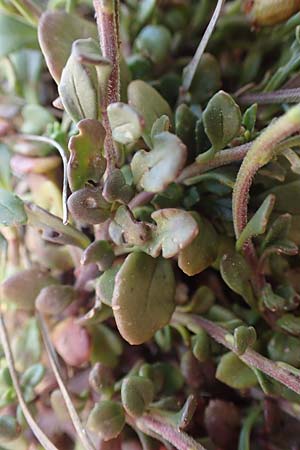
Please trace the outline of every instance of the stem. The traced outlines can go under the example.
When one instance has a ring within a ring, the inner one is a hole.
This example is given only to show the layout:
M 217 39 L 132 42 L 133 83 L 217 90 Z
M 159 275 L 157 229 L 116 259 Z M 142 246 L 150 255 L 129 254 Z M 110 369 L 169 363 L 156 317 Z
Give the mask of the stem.
M 300 379 L 296 376 L 279 365 L 256 352 L 249 347 L 243 355 L 237 355 L 241 360 L 249 366 L 253 366 L 281 383 L 298 394 L 300 394 Z M 175 312 L 172 319 L 175 323 L 179 323 L 184 325 L 193 332 L 199 327 L 204 329 L 213 339 L 227 348 L 232 352 L 236 353 L 232 340 L 227 338 L 232 336 L 224 329 L 215 323 L 196 315 L 183 313 Z
M 265 104 L 271 104 L 294 103 L 299 103 L 300 99 L 300 88 L 293 88 L 291 89 L 284 89 L 271 92 L 257 93 L 253 93 L 245 94 L 237 98 L 238 103 L 245 105 L 255 103 L 264 105 Z
M 247 222 L 248 204 L 248 197 L 253 178 L 257 171 L 266 164 L 273 158 L 276 147 L 281 141 L 299 130 L 300 130 L 300 106 L 298 105 L 290 109 L 290 110 L 276 121 L 270 124 L 268 128 L 258 137 L 246 155 L 238 173 L 233 191 L 233 217 L 235 234 L 238 239 Z
M 45 321 L 42 315 L 38 311 L 36 314 L 39 321 L 42 334 L 45 346 L 51 366 L 60 389 L 73 424 L 76 431 L 83 446 L 87 450 L 96 450 L 90 439 L 85 429 L 81 423 L 80 419 L 75 408 L 71 399 L 68 391 L 62 378 L 58 364 L 56 355 L 51 341 L 49 335 L 48 329 Z
M 198 47 L 194 56 L 190 62 L 186 67 L 183 74 L 182 95 L 189 91 L 191 85 L 199 63 L 202 56 L 205 50 L 209 40 L 217 22 L 221 12 L 223 4 L 224 4 L 225 0 L 218 0 L 214 13 Z
M 18 377 L 10 344 L 8 334 L 5 323 L 4 318 L 2 313 L 0 313 L 0 332 L 1 342 L 4 352 L 6 360 L 13 383 L 17 396 L 19 404 L 26 420 L 33 433 L 42 446 L 47 450 L 59 450 L 48 438 L 40 428 L 32 416 L 27 406 L 23 396 Z
M 184 432 L 180 431 L 172 425 L 164 420 L 161 416 L 152 414 L 147 414 L 149 415 L 144 415 L 136 419 L 135 424 L 141 431 L 160 440 L 163 438 L 165 440 L 174 446 L 178 450 L 205 450 L 205 448 Z
M 62 196 L 63 218 L 63 223 L 66 225 L 68 222 L 68 210 L 67 206 L 68 188 L 67 167 L 68 163 L 68 159 L 64 148 L 57 142 L 53 139 L 44 136 L 26 135 L 21 134 L 17 136 L 22 139 L 32 141 L 43 142 L 52 146 L 58 151 L 62 159 L 63 165 L 63 183 Z
M 120 101 L 120 53 L 119 30 L 119 4 L 118 0 L 93 0 L 94 7 L 96 15 L 98 31 L 100 40 L 100 44 L 103 57 L 104 57 L 111 61 L 112 65 L 112 70 L 108 82 L 107 90 L 102 101 L 102 110 L 103 122 L 106 132 L 105 144 L 104 145 L 105 156 L 107 160 L 107 172 L 110 173 L 115 166 L 118 158 L 118 152 L 114 144 L 112 137 L 112 133 L 107 113 L 107 107 L 112 103 Z
M 188 184 L 188 179 L 200 174 L 219 167 L 235 162 L 241 161 L 245 156 L 253 143 L 248 143 L 232 148 L 223 150 L 219 152 L 215 155 L 213 159 L 206 162 L 199 163 L 195 162 L 185 168 L 180 174 L 176 181 L 179 182 L 183 182 L 184 184 Z

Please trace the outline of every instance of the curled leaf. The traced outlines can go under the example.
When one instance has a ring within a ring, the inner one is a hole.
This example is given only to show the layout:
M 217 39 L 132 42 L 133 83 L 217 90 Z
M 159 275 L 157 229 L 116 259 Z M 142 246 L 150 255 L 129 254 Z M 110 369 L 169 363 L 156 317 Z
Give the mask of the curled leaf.
M 135 184 L 137 184 L 140 189 L 143 189 L 149 192 L 159 192 L 164 190 L 168 185 L 174 181 L 185 164 L 186 158 L 186 147 L 180 140 L 178 137 L 168 132 L 163 132 L 153 137 L 153 148 L 151 151 L 147 152 L 143 150 L 138 151 L 134 156 L 131 163 L 131 167 Z
M 85 187 L 89 183 L 99 184 L 99 183 L 106 168 L 106 161 L 102 153 L 105 136 L 105 129 L 99 121 L 90 119 L 85 119 L 80 121 L 77 125 L 79 131 L 78 135 L 71 137 L 69 143 L 70 157 L 68 161 L 68 180 L 72 192 Z
M 107 109 L 108 116 L 112 132 L 113 139 L 117 142 L 126 145 L 135 143 L 141 136 L 143 132 L 144 121 L 140 115 L 130 106 L 124 103 L 119 102 L 110 104 Z
M 151 241 L 147 245 L 147 251 L 152 257 L 157 257 L 161 251 L 164 258 L 170 258 L 174 256 L 183 249 L 190 244 L 197 235 L 199 231 L 197 223 L 192 214 L 183 210 L 172 208 L 168 208 L 154 211 L 151 216 L 157 224 L 156 228 L 153 232 Z
M 110 268 L 114 259 L 114 253 L 110 244 L 110 243 L 104 240 L 98 240 L 89 245 L 85 250 L 82 255 L 81 260 L 81 264 L 86 265 L 92 263 L 96 263 L 101 271 L 104 271 Z

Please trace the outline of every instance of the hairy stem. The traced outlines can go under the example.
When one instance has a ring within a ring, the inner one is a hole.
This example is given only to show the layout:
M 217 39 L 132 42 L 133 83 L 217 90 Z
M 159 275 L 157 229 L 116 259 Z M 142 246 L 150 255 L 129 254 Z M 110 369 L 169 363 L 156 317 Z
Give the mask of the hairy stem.
M 292 88 L 290 89 L 284 89 L 271 92 L 253 93 L 247 93 L 242 95 L 236 99 L 238 103 L 244 105 L 251 104 L 255 103 L 264 105 L 265 104 L 271 104 L 294 103 L 299 103 L 300 99 L 300 88 Z
M 296 132 L 300 130 L 300 106 L 298 105 L 291 109 L 279 119 L 271 123 L 267 129 L 258 137 L 246 155 L 238 173 L 233 191 L 233 215 L 234 227 L 236 238 L 238 238 L 246 225 L 247 221 L 248 203 L 248 198 L 250 189 L 254 176 L 258 170 L 269 162 L 273 158 L 277 145 L 284 139 Z
M 106 94 L 104 96 L 101 107 L 102 108 L 103 124 L 106 131 L 106 135 L 104 147 L 108 167 L 107 168 L 108 173 L 115 167 L 118 157 L 118 153 L 113 141 L 111 129 L 108 118 L 107 111 L 107 107 L 112 103 L 120 101 L 120 53 L 119 30 L 119 4 L 118 0 L 93 0 L 94 7 L 96 15 L 98 30 L 102 55 L 112 62 L 112 71 L 109 78 Z
M 285 368 L 263 356 L 250 348 L 249 347 L 243 355 L 238 355 L 241 360 L 249 366 L 255 367 L 267 375 L 278 381 L 298 394 L 300 394 L 300 378 L 299 378 Z M 213 339 L 230 350 L 236 353 L 231 336 L 228 331 L 213 322 L 196 315 L 183 313 L 175 312 L 172 319 L 175 323 L 179 323 L 184 325 L 189 329 L 194 332 L 200 327 L 206 331 Z
M 47 450 L 58 450 L 56 446 L 52 443 L 40 428 L 32 416 L 30 411 L 27 406 L 26 402 L 25 402 L 15 366 L 14 360 L 6 327 L 3 315 L 4 314 L 0 313 L 0 332 L 1 342 L 9 370 L 17 396 L 19 404 L 26 420 L 33 433 L 42 446 Z
M 243 159 L 253 143 L 248 143 L 232 148 L 223 150 L 217 153 L 211 160 L 204 162 L 195 162 L 185 168 L 180 174 L 177 179 L 177 183 L 178 182 L 186 184 L 186 180 L 200 174 L 219 167 L 243 160 Z
M 144 415 L 136 419 L 135 424 L 142 432 L 158 439 L 163 439 L 171 444 L 178 450 L 206 450 L 203 446 L 185 433 L 179 430 L 173 425 L 169 423 L 161 416 L 152 414 L 147 414 L 149 415 Z

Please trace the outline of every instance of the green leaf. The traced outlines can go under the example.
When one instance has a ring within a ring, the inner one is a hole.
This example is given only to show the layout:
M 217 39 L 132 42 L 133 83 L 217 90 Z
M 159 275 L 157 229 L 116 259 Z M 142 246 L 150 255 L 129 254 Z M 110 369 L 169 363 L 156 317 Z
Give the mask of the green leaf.
M 246 261 L 243 256 L 237 253 L 230 253 L 224 255 L 221 261 L 220 268 L 222 277 L 226 284 L 235 292 L 243 297 L 248 304 L 252 306 L 255 305 L 255 301 L 250 281 L 251 275 L 250 269 Z
M 170 127 L 170 120 L 168 116 L 166 115 L 164 115 L 154 121 L 151 131 L 151 140 L 153 143 L 153 140 L 156 135 L 166 131 L 169 131 Z
M 86 248 L 81 257 L 81 261 L 80 261 L 82 265 L 86 265 L 92 263 L 96 263 L 101 271 L 104 271 L 110 268 L 113 262 L 114 258 L 114 253 L 112 247 L 108 241 L 103 240 L 95 241 Z
M 118 363 L 119 357 L 122 353 L 123 349 L 122 342 L 118 334 L 117 334 L 104 324 L 99 324 L 91 327 L 92 345 L 91 357 L 92 363 L 100 362 L 101 363 L 108 367 L 115 367 Z
M 189 152 L 192 152 L 192 148 L 195 147 L 196 142 L 196 137 L 195 128 L 196 130 L 197 117 L 192 111 L 186 104 L 180 104 L 176 110 L 175 115 L 175 124 L 176 134 L 188 148 Z
M 260 406 L 256 407 L 253 407 L 250 411 L 243 423 L 239 438 L 238 450 L 251 450 L 250 442 L 250 438 L 251 430 L 254 425 L 262 412 L 262 410 Z
M 300 368 L 300 339 L 295 337 L 286 335 L 282 333 L 276 332 L 269 341 L 267 347 L 269 356 L 272 360 L 277 361 L 281 361 L 286 363 L 297 368 Z
M 22 328 L 17 331 L 13 339 L 12 345 L 15 359 L 16 369 L 21 373 L 34 364 L 38 363 L 40 360 L 42 350 L 41 339 L 37 322 L 35 318 L 31 318 L 26 321 Z
M 145 130 L 143 136 L 147 144 L 151 147 L 151 141 L 150 136 L 152 127 L 155 121 L 163 115 L 165 115 L 172 119 L 172 112 L 169 105 L 164 99 L 153 87 L 141 80 L 133 80 L 128 87 L 128 100 L 130 105 L 144 118 L 145 126 Z
M 296 336 L 300 336 L 300 317 L 298 317 L 292 314 L 285 314 L 276 321 L 276 325 L 283 330 L 292 335 Z
M 265 233 L 268 223 L 271 214 L 274 207 L 275 201 L 276 199 L 274 195 L 270 194 L 264 201 L 260 207 L 249 221 L 243 230 L 239 238 L 236 243 L 236 247 L 237 251 L 241 251 L 245 243 L 250 239 L 261 234 Z
M 121 265 L 119 264 L 107 270 L 97 279 L 96 286 L 96 296 L 100 301 L 109 306 L 112 306 L 112 301 L 115 284 L 115 279 L 117 274 L 120 269 Z
M 21 432 L 21 428 L 20 426 L 14 417 L 7 415 L 1 415 L 0 418 L 0 443 L 4 445 L 9 443 L 9 442 L 13 441 L 19 437 Z
M 135 184 L 141 189 L 156 193 L 162 191 L 171 183 L 176 179 L 181 170 L 184 166 L 186 159 L 186 147 L 180 140 L 178 137 L 168 132 L 164 132 L 154 136 L 153 141 L 153 150 L 147 152 L 143 150 L 138 151 L 134 156 L 131 163 L 131 167 Z
M 3 189 L 0 189 L 0 224 L 7 226 L 13 226 L 24 225 L 27 221 L 27 217 L 22 200 L 18 197 L 12 193 Z
M 193 216 L 197 222 L 199 230 L 199 232 L 193 241 L 184 249 L 179 253 L 178 264 L 181 270 L 186 274 L 190 276 L 198 274 L 207 268 L 216 260 L 218 253 L 218 236 L 214 228 L 208 220 L 193 212 Z
M 235 389 L 247 389 L 253 387 L 257 385 L 257 380 L 256 376 L 252 370 L 232 352 L 230 352 L 223 355 L 218 365 L 216 374 L 216 378 L 220 381 Z
M 105 441 L 110 440 L 118 436 L 121 432 L 125 424 L 125 416 L 123 408 L 119 403 L 110 400 L 106 400 L 100 402 L 96 404 L 90 413 L 87 422 L 87 428 L 94 432 Z
M 45 368 L 42 364 L 38 363 L 37 363 L 27 368 L 25 372 L 23 373 L 21 377 L 20 382 L 22 386 L 29 386 L 34 387 L 38 385 L 40 383 L 44 376 L 46 372 Z
M 255 126 L 257 115 L 258 104 L 253 104 L 247 109 L 243 115 L 242 121 L 242 125 L 251 133 L 253 133 Z
M 190 244 L 197 235 L 199 231 L 198 225 L 192 214 L 186 211 L 174 208 L 167 208 L 165 209 L 157 210 L 151 214 L 152 219 L 157 223 L 157 227 L 153 232 L 151 241 L 146 246 L 146 250 L 151 256 L 156 257 L 162 252 L 162 256 L 165 258 L 170 258 L 174 256 L 183 249 Z
M 135 40 L 134 45 L 139 52 L 144 56 L 152 61 L 153 63 L 158 65 L 164 62 L 169 56 L 172 41 L 172 37 L 170 31 L 165 27 L 161 25 L 148 25 L 143 28 Z
M 96 84 L 96 74 L 95 70 L 88 71 L 83 64 L 80 63 L 74 54 L 73 50 L 62 72 L 61 78 L 58 87 L 60 98 L 65 109 L 75 123 L 79 122 L 82 119 L 92 119 L 97 120 L 99 115 L 99 106 L 98 94 Z
M 34 134 L 39 135 L 37 134 L 42 134 L 45 132 L 48 125 L 54 122 L 54 117 L 46 108 L 36 104 L 26 104 L 23 108 L 21 113 L 24 121 L 21 129 L 22 133 Z
M 121 395 L 122 403 L 127 413 L 133 417 L 137 417 L 142 415 L 148 406 L 153 400 L 154 396 L 154 388 L 153 384 L 151 380 L 145 377 L 141 376 L 129 376 L 123 380 L 121 390 Z
M 239 133 L 241 125 L 241 113 L 239 108 L 231 96 L 223 91 L 220 91 L 212 97 L 203 113 L 203 119 L 205 131 L 210 140 L 214 150 L 221 150 Z
M 237 354 L 240 355 L 244 354 L 248 347 L 253 345 L 255 343 L 257 335 L 256 334 L 255 328 L 251 326 L 249 327 L 242 325 L 234 329 L 234 348 Z
M 175 307 L 174 297 L 175 293 L 175 280 L 171 263 L 167 260 L 160 258 L 154 259 L 146 254 L 137 252 L 129 255 L 126 259 L 116 276 L 115 287 L 112 300 L 112 306 L 115 318 L 119 331 L 123 338 L 131 344 L 140 344 L 150 339 L 156 331 L 169 323 L 171 317 Z
M 11 155 L 11 153 L 8 147 L 4 144 L 0 143 L 0 188 L 6 190 L 11 190 L 12 186 L 12 177 L 10 165 Z
M 133 144 L 142 136 L 144 124 L 143 118 L 135 111 L 135 109 L 125 103 L 117 102 L 109 105 L 107 109 L 107 113 L 112 131 L 112 136 L 115 141 L 124 145 Z
M 47 65 L 50 72 L 55 81 L 59 83 L 63 68 L 64 68 L 70 55 L 73 42 L 81 38 L 92 38 L 96 40 L 98 39 L 97 29 L 94 23 L 88 21 L 83 19 L 77 15 L 72 15 L 62 11 L 46 11 L 41 17 L 39 23 L 38 35 L 41 48 L 46 60 Z
M 95 184 L 99 183 L 106 169 L 106 160 L 102 154 L 105 136 L 105 129 L 99 121 L 90 119 L 85 119 L 80 121 L 77 125 L 79 131 L 78 135 L 71 137 L 69 143 L 70 157 L 68 161 L 68 178 L 70 187 L 73 192 L 84 187 L 91 182 Z
M 29 48 L 38 49 L 37 33 L 35 28 L 24 21 L 20 17 L 7 15 L 2 12 L 0 14 L 0 59 L 22 48 Z
M 211 350 L 210 339 L 208 335 L 204 330 L 199 328 L 198 332 L 197 330 L 197 335 L 193 336 L 192 341 L 192 351 L 197 360 L 201 362 L 205 362 L 209 357 L 211 353 Z
M 191 85 L 190 90 L 192 101 L 194 104 L 206 102 L 220 89 L 222 83 L 221 78 L 221 72 L 220 65 L 216 57 L 209 53 L 204 53 L 201 58 Z

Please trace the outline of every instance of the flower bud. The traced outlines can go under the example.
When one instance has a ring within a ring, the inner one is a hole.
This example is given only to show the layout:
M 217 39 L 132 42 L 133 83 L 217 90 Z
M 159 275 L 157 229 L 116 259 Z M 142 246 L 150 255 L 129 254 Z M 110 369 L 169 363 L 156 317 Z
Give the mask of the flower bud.
M 271 26 L 283 22 L 291 16 L 300 10 L 300 0 L 244 0 L 244 10 L 249 17 L 252 23 L 256 25 L 265 26 Z

